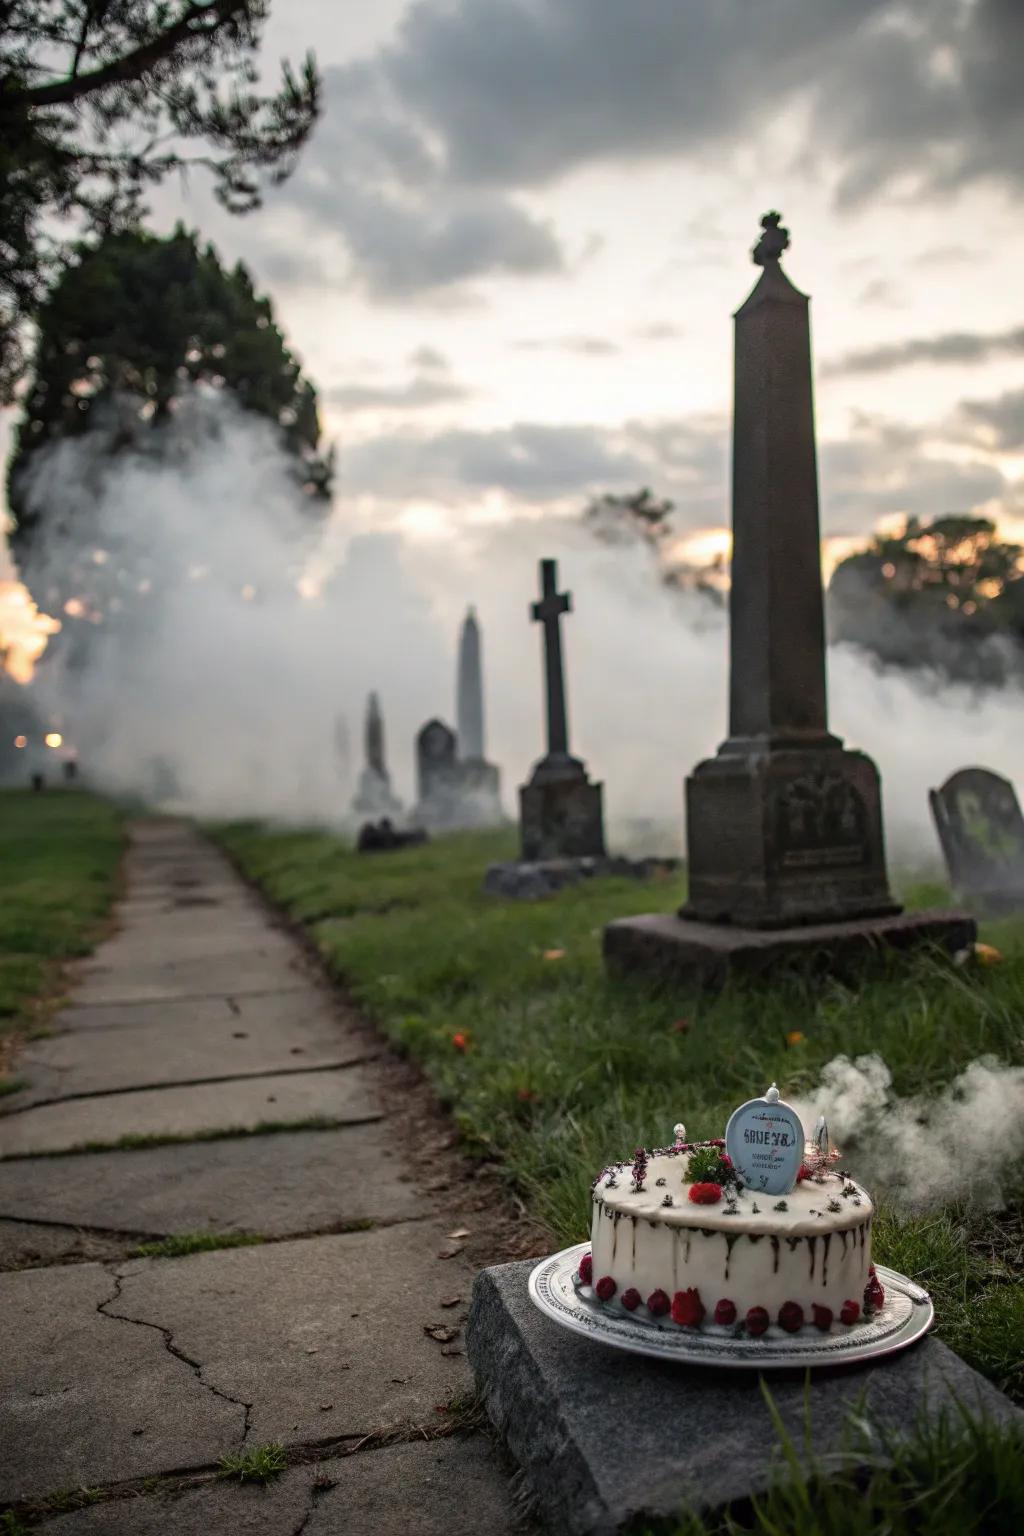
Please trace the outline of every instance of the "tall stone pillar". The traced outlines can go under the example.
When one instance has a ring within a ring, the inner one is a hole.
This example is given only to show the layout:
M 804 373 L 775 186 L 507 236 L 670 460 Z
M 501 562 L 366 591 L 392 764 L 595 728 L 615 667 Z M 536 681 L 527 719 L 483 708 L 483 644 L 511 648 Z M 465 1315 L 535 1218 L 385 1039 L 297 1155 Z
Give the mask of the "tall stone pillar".
M 793 286 L 779 264 L 789 236 L 770 213 L 752 258 L 763 270 L 752 292 L 735 316 L 733 467 L 733 548 L 730 605 L 730 682 L 729 735 L 714 759 L 698 764 L 686 785 L 690 895 L 683 916 L 760 928 L 898 913 L 889 891 L 884 858 L 879 775 L 865 754 L 846 750 L 828 728 L 823 601 L 808 298 Z
M 474 608 L 470 607 L 465 618 L 460 636 L 457 679 L 456 720 L 459 756 L 465 761 L 483 760 L 485 756 L 484 737 L 484 704 L 483 697 L 480 631 Z

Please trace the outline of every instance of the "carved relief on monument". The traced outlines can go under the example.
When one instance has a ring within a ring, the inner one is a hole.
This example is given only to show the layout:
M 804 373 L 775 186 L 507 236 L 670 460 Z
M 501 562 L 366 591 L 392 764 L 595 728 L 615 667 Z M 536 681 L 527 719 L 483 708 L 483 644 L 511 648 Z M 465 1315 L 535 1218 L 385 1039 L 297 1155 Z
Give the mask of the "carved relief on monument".
M 794 869 L 846 867 L 863 863 L 868 858 L 867 811 L 862 795 L 842 774 L 817 771 L 799 776 L 782 785 L 776 793 L 772 810 L 772 823 L 783 868 Z

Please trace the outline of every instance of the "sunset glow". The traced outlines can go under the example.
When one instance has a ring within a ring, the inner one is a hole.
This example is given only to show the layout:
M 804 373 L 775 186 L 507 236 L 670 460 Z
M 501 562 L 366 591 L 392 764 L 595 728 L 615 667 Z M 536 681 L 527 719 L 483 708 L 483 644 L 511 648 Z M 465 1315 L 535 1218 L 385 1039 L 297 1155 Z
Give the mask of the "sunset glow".
M 0 654 L 5 672 L 21 685 L 28 684 L 33 677 L 36 663 L 46 648 L 50 637 L 61 630 L 61 621 L 41 612 L 22 583 L 12 579 L 0 581 Z

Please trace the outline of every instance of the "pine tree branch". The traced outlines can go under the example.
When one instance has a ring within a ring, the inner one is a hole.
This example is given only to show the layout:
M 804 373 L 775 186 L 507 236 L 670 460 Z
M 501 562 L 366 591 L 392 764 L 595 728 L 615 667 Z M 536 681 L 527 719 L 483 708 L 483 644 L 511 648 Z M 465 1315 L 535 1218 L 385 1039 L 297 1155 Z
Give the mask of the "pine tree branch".
M 177 21 L 150 40 L 129 53 L 96 70 L 23 90 L 4 89 L 0 94 L 0 105 L 15 109 L 36 108 L 70 104 L 109 85 L 137 80 L 186 42 L 198 39 L 210 39 L 239 14 L 248 11 L 248 0 L 208 0 L 208 3 L 192 3 Z

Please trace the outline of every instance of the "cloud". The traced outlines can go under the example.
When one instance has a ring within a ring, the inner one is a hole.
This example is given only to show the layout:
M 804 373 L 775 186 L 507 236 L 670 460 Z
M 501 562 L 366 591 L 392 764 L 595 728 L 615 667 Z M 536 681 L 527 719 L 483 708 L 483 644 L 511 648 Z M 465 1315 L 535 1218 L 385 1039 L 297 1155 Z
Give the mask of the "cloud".
M 560 337 L 524 339 L 514 343 L 517 350 L 532 351 L 565 351 L 576 355 L 593 356 L 614 355 L 620 353 L 622 349 L 619 345 L 605 338 L 585 335 L 568 335 Z
M 990 333 L 968 332 L 951 332 L 853 351 L 835 359 L 825 361 L 819 370 L 820 377 L 835 377 L 886 372 L 920 363 L 943 364 L 981 363 L 1002 355 L 1024 353 L 1024 327 L 1016 327 L 1003 332 Z
M 444 372 L 449 370 L 450 365 L 448 359 L 438 349 L 424 345 L 413 350 L 409 355 L 409 362 L 414 368 L 425 371 L 433 371 Z
M 354 412 L 369 410 L 411 410 L 427 408 L 468 398 L 472 391 L 453 380 L 426 373 L 418 373 L 406 384 L 391 386 L 378 386 L 355 383 L 335 385 L 323 392 L 323 402 Z
M 989 400 L 970 400 L 960 403 L 959 412 L 971 439 L 995 450 L 1012 451 L 1024 447 L 1024 388 L 1005 392 Z
M 660 341 L 675 340 L 681 338 L 685 333 L 683 328 L 675 324 L 664 322 L 655 322 L 635 328 L 634 334 L 637 339 L 647 341 Z

